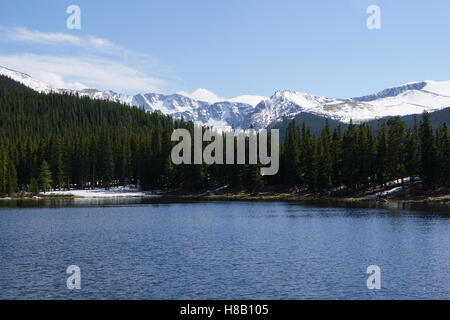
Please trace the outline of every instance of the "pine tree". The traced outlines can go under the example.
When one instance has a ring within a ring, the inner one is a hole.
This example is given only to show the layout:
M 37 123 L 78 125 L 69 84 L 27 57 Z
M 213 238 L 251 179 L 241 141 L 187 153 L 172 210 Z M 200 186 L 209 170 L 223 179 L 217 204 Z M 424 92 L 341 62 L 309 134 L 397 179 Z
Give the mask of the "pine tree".
M 358 154 L 357 150 L 358 142 L 357 136 L 356 127 L 351 121 L 344 135 L 343 140 L 343 161 L 342 168 L 343 181 L 345 185 L 349 188 L 353 190 L 357 187 Z
M 296 120 L 292 120 L 288 126 L 283 148 L 282 158 L 281 161 L 283 169 L 282 171 L 284 183 L 291 185 L 297 185 L 301 183 L 300 168 L 300 141 L 298 131 L 295 121 Z
M 243 178 L 244 185 L 244 189 L 249 193 L 254 193 L 259 191 L 264 184 L 264 182 L 260 173 L 260 166 L 258 165 L 245 165 L 244 168 L 244 180 Z
M 334 129 L 333 134 L 331 147 L 332 147 L 331 155 L 332 159 L 332 184 L 336 186 L 342 184 L 342 138 L 341 127 L 339 126 Z
M 13 162 L 11 161 L 9 162 L 8 171 L 8 175 L 7 188 L 6 190 L 8 194 L 12 194 L 16 192 L 18 187 L 17 182 L 17 174 L 15 166 Z
M 317 189 L 317 149 L 315 140 L 312 134 L 310 129 L 303 126 L 302 131 L 302 151 L 303 157 L 302 162 L 302 174 L 307 185 L 309 189 L 316 193 Z
M 439 129 L 437 135 L 437 149 L 438 156 L 439 184 L 447 188 L 450 188 L 450 141 L 448 129 L 448 125 L 444 123 Z
M 328 119 L 327 119 L 321 133 L 320 139 L 317 143 L 317 185 L 319 190 L 324 190 L 329 188 L 332 184 L 333 163 L 332 159 L 331 146 L 331 140 Z
M 376 179 L 378 184 L 384 185 L 386 181 L 387 159 L 387 138 L 386 127 L 385 122 L 381 121 L 378 123 L 377 134 L 377 141 L 376 164 L 375 168 L 376 174 Z
M 51 163 L 50 168 L 51 166 L 53 180 L 56 188 L 57 187 L 60 189 L 64 187 L 65 183 L 65 178 L 63 164 L 63 154 L 61 141 L 60 137 L 54 137 L 51 142 L 50 149 L 50 153 L 49 157 L 51 158 Z
M 47 161 L 44 160 L 41 165 L 39 172 L 39 176 L 38 180 L 40 185 L 44 192 L 44 193 L 49 189 L 51 189 L 52 185 L 52 176 Z
M 9 163 L 8 154 L 0 149 L 0 196 L 7 193 L 8 177 L 8 171 Z
M 33 195 L 38 195 L 40 191 L 39 185 L 36 179 L 34 178 L 32 178 L 28 188 L 28 192 L 32 194 Z
M 405 148 L 405 123 L 401 121 L 400 117 L 392 117 L 387 122 L 388 131 L 387 146 L 387 174 L 390 180 L 394 180 L 399 178 L 403 179 L 406 173 L 406 169 L 405 164 L 406 160 L 405 157 L 406 153 Z
M 405 162 L 406 175 L 413 181 L 415 176 L 419 175 L 420 159 L 420 149 L 418 128 L 417 126 L 416 117 L 414 117 L 414 123 L 413 128 L 408 129 L 406 136 L 406 164 Z
M 103 186 L 108 190 L 111 186 L 113 181 L 115 164 L 113 154 L 112 147 L 110 141 L 106 137 L 103 152 L 101 165 L 102 171 L 102 178 Z
M 437 155 L 435 142 L 432 128 L 430 122 L 428 113 L 424 112 L 422 117 L 422 121 L 420 127 L 420 139 L 421 161 L 421 175 L 423 179 L 424 184 L 428 187 L 435 187 L 437 180 L 437 161 L 436 159 Z
M 42 95 L 30 90 L 20 90 L 15 86 L 3 87 L 0 83 L 0 195 L 12 194 L 35 178 L 38 193 L 40 184 L 44 189 L 74 185 L 80 187 L 100 185 L 107 187 L 116 184 L 135 183 L 144 189 L 177 187 L 194 192 L 226 185 L 237 190 L 257 190 L 262 183 L 272 185 L 281 183 L 308 187 L 312 192 L 325 190 L 332 186 L 346 185 L 350 189 L 384 184 L 387 180 L 419 175 L 427 188 L 449 187 L 449 155 L 448 128 L 442 127 L 435 132 L 426 113 L 420 123 L 407 130 L 404 122 L 397 118 L 380 122 L 373 135 L 370 125 L 349 125 L 345 131 L 339 127 L 335 128 L 331 138 L 327 122 L 321 132 L 313 131 L 304 124 L 299 132 L 296 122 L 289 123 L 281 149 L 280 170 L 278 176 L 260 177 L 256 166 L 237 165 L 187 165 L 173 166 L 170 160 L 171 141 L 170 136 L 174 128 L 185 128 L 193 132 L 194 123 L 172 119 L 157 112 L 150 113 L 138 108 L 132 108 L 112 102 L 59 94 Z M 42 170 L 44 160 L 48 162 L 48 170 Z
M 373 150 L 374 148 L 372 136 L 370 128 L 366 125 L 361 125 L 358 127 L 357 138 L 357 161 L 355 165 L 357 168 L 357 184 L 366 187 L 369 185 L 371 176 L 373 175 L 373 169 L 372 160 L 374 155 Z

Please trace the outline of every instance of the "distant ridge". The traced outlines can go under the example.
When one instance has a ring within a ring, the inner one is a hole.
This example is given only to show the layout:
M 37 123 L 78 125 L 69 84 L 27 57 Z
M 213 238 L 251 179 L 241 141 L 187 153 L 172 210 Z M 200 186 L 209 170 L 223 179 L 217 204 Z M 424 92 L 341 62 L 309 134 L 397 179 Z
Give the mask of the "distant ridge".
M 441 110 L 450 106 L 450 81 L 444 81 L 440 82 L 428 80 L 408 83 L 394 87 L 388 88 L 376 93 L 359 97 L 341 99 L 321 97 L 305 93 L 285 90 L 276 92 L 269 98 L 251 95 L 245 95 L 222 101 L 205 101 L 193 98 L 191 94 L 173 94 L 141 93 L 134 95 L 121 94 L 109 90 L 105 91 L 94 89 L 75 90 L 63 88 L 54 88 L 42 81 L 34 79 L 30 75 L 0 66 L 0 74 L 5 75 L 36 91 L 44 93 L 54 92 L 63 93 L 72 93 L 96 99 L 102 99 L 139 107 L 149 111 L 160 111 L 175 118 L 181 118 L 201 124 L 215 127 L 219 129 L 241 129 L 252 128 L 259 129 L 266 128 L 272 124 L 287 119 L 291 119 L 300 114 L 311 114 L 347 123 L 351 120 L 356 123 L 368 121 L 388 116 L 419 114 L 425 111 L 431 112 Z M 203 96 L 215 96 L 205 89 L 200 89 Z

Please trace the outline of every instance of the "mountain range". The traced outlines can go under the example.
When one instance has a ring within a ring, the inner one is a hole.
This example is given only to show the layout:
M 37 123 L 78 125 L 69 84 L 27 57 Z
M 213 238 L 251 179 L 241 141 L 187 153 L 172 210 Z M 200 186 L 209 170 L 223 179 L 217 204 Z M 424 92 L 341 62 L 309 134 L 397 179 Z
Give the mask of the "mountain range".
M 426 111 L 430 112 L 440 110 L 450 106 L 450 81 L 426 81 L 412 82 L 383 90 L 377 93 L 360 97 L 339 99 L 322 97 L 300 92 L 290 91 L 277 91 L 270 97 L 266 97 L 247 95 L 221 101 L 216 101 L 208 99 L 202 100 L 184 93 L 177 93 L 168 95 L 155 93 L 141 93 L 134 95 L 128 95 L 114 92 L 91 89 L 74 90 L 63 88 L 54 88 L 45 82 L 35 79 L 27 74 L 0 66 L 0 74 L 7 76 L 38 92 L 45 93 L 51 92 L 76 94 L 94 99 L 104 99 L 142 108 L 151 111 L 159 111 L 174 117 L 207 125 L 223 130 L 231 128 L 236 129 L 254 128 L 259 129 L 266 128 L 277 122 L 294 117 L 300 114 L 310 114 L 325 117 L 346 123 L 367 121 L 388 116 L 417 114 Z

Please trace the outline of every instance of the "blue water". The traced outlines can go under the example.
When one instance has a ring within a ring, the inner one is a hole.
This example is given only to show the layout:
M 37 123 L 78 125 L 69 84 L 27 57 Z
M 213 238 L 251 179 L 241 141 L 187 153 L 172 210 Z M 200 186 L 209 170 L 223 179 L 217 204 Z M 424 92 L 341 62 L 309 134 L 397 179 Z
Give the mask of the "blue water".
M 262 203 L 252 202 L 176 203 L 128 203 L 111 206 L 103 204 L 86 205 L 70 202 L 64 205 L 22 206 L 0 208 L 0 298 L 5 299 L 450 299 L 450 213 L 432 211 L 368 207 L 336 207 L 278 202 Z M 81 269 L 81 290 L 69 290 L 66 286 L 66 267 L 77 264 Z M 381 269 L 381 290 L 369 290 L 366 285 L 368 265 L 378 265 Z

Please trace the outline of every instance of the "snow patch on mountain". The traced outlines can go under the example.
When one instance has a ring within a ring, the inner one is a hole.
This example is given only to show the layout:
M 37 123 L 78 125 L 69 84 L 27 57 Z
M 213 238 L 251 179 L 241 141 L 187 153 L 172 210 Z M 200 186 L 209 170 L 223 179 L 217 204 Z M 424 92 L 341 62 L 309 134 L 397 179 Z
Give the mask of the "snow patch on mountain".
M 121 94 L 111 91 L 102 91 L 94 89 L 86 89 L 76 90 L 57 88 L 53 88 L 45 82 L 37 80 L 24 73 L 15 71 L 4 67 L 0 67 L 0 74 L 7 76 L 38 92 L 47 93 L 51 92 L 76 94 L 94 99 L 108 100 L 142 108 L 149 111 L 158 111 L 176 118 L 191 121 L 221 129 L 242 129 L 251 128 L 260 129 L 268 127 L 272 123 L 287 118 L 292 118 L 301 112 L 305 112 L 327 117 L 345 122 L 360 122 L 388 116 L 404 115 L 420 113 L 424 111 L 436 111 L 450 106 L 450 81 L 426 81 L 412 82 L 386 89 L 374 94 L 359 97 L 343 99 L 327 98 L 300 92 L 290 91 L 277 91 L 269 98 L 261 96 L 244 95 L 229 99 L 220 98 L 212 92 L 205 89 L 198 89 L 192 93 L 183 92 L 168 95 L 152 93 L 137 94 L 133 96 Z
M 195 91 L 191 93 L 183 91 L 177 93 L 184 96 L 194 100 L 207 102 L 212 104 L 219 102 L 232 102 L 248 104 L 252 106 L 255 106 L 262 101 L 268 99 L 268 97 L 256 95 L 242 95 L 229 99 L 220 97 L 213 92 L 202 88 L 200 88 L 195 90 Z
M 38 92 L 47 93 L 48 93 L 55 90 L 54 89 L 46 83 L 42 81 L 34 79 L 29 75 L 28 74 L 12 70 L 5 67 L 0 67 L 0 74 L 8 77 L 34 90 Z
M 122 94 L 111 91 L 102 91 L 94 89 L 85 89 L 77 90 L 61 88 L 55 88 L 46 83 L 46 82 L 35 79 L 28 74 L 16 71 L 0 66 L 0 74 L 8 77 L 38 92 L 47 94 L 52 92 L 57 93 L 77 94 L 82 97 L 88 97 L 92 99 L 99 99 L 112 101 L 126 104 L 130 105 L 132 101 L 132 97 L 127 95 Z
M 327 117 L 345 122 L 353 121 L 357 123 L 388 116 L 400 116 L 421 113 L 425 111 L 430 112 L 450 107 L 450 81 L 441 82 L 433 81 L 421 81 L 408 83 L 399 86 L 386 89 L 374 94 L 347 99 L 324 98 L 300 92 L 284 91 L 278 91 L 268 100 L 263 101 L 255 107 L 255 112 L 249 115 L 245 125 L 260 128 L 267 127 L 270 123 L 287 118 L 292 118 L 301 112 L 305 112 Z
M 270 99 L 264 100 L 257 105 L 254 110 L 245 121 L 245 128 L 251 127 L 258 129 L 264 128 L 268 126 L 273 122 L 281 120 L 286 117 L 293 117 L 301 112 L 312 112 L 309 110 L 314 110 L 323 104 L 328 103 L 335 102 L 338 100 L 316 96 L 309 94 L 284 90 L 286 91 L 277 91 Z
M 372 95 L 342 100 L 321 105 L 309 111 L 316 114 L 330 117 L 334 119 L 349 122 L 352 120 L 356 123 L 388 116 L 400 116 L 421 113 L 424 111 L 430 112 L 442 109 L 450 106 L 450 82 L 422 81 L 418 82 L 408 83 L 397 87 L 389 88 Z

